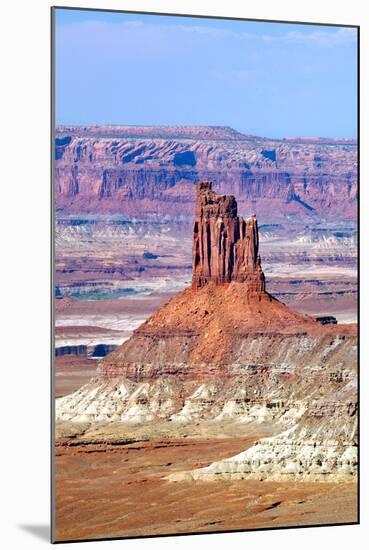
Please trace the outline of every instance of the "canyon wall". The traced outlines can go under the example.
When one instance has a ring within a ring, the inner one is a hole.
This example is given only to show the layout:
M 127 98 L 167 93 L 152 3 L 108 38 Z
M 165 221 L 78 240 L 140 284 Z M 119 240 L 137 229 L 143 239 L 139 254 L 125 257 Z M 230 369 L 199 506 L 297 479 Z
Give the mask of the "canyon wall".
M 229 128 L 217 127 L 63 127 L 56 128 L 56 142 L 55 187 L 57 211 L 64 214 L 97 213 L 120 213 L 130 217 L 169 216 L 179 218 L 191 218 L 195 199 L 194 184 L 200 180 L 211 180 L 216 191 L 221 194 L 235 194 L 238 198 L 239 208 L 242 213 L 254 211 L 262 221 L 283 220 L 290 216 L 303 219 L 316 216 L 326 219 L 356 220 L 357 198 L 357 143 L 348 140 L 300 139 L 275 140 L 240 134 Z

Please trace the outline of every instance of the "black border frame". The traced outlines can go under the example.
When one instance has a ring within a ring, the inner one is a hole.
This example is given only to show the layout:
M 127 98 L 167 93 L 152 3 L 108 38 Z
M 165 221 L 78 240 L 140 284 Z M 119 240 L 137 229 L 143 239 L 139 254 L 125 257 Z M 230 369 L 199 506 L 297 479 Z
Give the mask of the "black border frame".
M 60 6 L 56 5 L 50 7 L 50 150 L 51 199 L 50 220 L 51 229 L 50 240 L 50 258 L 51 262 L 50 283 L 51 306 L 50 313 L 51 329 L 50 348 L 50 429 L 51 445 L 50 452 L 51 456 L 50 473 L 50 543 L 55 544 L 63 544 L 87 542 L 111 541 L 193 536 L 198 535 L 217 535 L 221 534 L 299 529 L 356 525 L 360 525 L 360 465 L 361 461 L 360 440 L 361 436 L 360 425 L 360 25 L 283 20 L 263 19 L 213 15 L 190 14 L 102 8 L 90 8 L 74 6 Z M 55 15 L 56 10 L 121 13 L 144 15 L 170 16 L 192 18 L 291 24 L 307 25 L 356 29 L 357 33 L 357 159 L 357 178 L 358 184 L 357 207 L 357 232 L 358 236 L 357 253 L 357 324 L 358 348 L 357 352 L 358 412 L 358 466 L 357 489 L 357 521 L 353 522 L 253 528 L 213 531 L 206 531 L 182 533 L 167 533 L 169 534 L 76 539 L 59 541 L 55 539 L 55 529 L 56 525 L 55 516 L 56 507 L 55 496 L 55 375 L 54 366 L 55 344 L 55 294 L 54 290 L 55 272 L 55 158 L 54 146 L 56 125 L 55 120 Z

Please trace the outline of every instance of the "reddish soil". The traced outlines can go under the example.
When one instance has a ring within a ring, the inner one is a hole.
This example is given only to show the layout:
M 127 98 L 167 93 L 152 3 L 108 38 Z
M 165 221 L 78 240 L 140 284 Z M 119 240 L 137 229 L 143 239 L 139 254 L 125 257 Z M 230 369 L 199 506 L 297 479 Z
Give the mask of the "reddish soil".
M 141 314 L 150 315 L 159 307 L 169 300 L 173 293 L 153 293 L 149 296 L 139 297 L 132 299 L 124 299 L 88 300 L 78 300 L 67 297 L 62 298 L 55 301 L 55 308 L 56 316 L 61 315 L 73 315 L 77 316 L 102 314 L 106 315 L 113 314 Z
M 217 285 L 210 283 L 199 289 L 189 288 L 175 295 L 172 299 L 159 309 L 142 325 L 136 330 L 132 338 L 117 349 L 114 356 L 121 358 L 123 351 L 127 353 L 136 343 L 135 338 L 141 335 L 148 337 L 167 337 L 177 335 L 190 335 L 196 337 L 196 342 L 190 350 L 187 361 L 195 363 L 211 363 L 228 364 L 233 361 L 232 352 L 236 338 L 252 334 L 296 334 L 307 333 L 311 335 L 334 334 L 355 334 L 357 329 L 356 325 L 322 326 L 313 318 L 293 311 L 265 291 L 252 292 L 248 290 L 247 284 L 233 282 L 229 284 Z
M 56 541 L 167 534 L 172 534 L 251 529 L 285 526 L 317 525 L 335 523 L 351 523 L 357 521 L 356 484 L 308 483 L 283 483 L 252 481 L 190 482 L 170 482 L 164 479 L 169 473 L 205 466 L 213 461 L 233 455 L 251 445 L 257 437 L 250 438 L 197 440 L 193 439 L 147 441 L 116 446 L 110 445 L 61 445 L 56 448 Z

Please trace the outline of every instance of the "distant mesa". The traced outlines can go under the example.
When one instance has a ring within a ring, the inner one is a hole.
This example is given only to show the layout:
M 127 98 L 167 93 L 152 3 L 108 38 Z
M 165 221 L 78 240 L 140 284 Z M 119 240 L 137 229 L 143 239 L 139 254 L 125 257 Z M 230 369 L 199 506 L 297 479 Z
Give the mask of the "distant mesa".
M 353 138 L 304 137 L 302 136 L 295 136 L 279 139 L 240 132 L 229 126 L 199 125 L 157 125 L 153 126 L 145 125 L 111 125 L 106 125 L 85 126 L 77 125 L 59 125 L 56 127 L 57 137 L 57 145 L 65 145 L 71 139 L 71 135 L 82 137 L 88 137 L 119 138 L 123 137 L 134 138 L 150 138 L 171 139 L 179 137 L 183 139 L 214 139 L 239 141 L 244 140 L 272 140 L 276 142 L 319 143 L 357 144 L 357 140 Z
M 117 214 L 143 220 L 168 216 L 173 219 L 189 222 L 193 217 L 194 198 L 193 187 L 197 182 L 210 180 L 219 194 L 234 194 L 237 198 L 240 213 L 257 211 L 259 220 L 267 223 L 317 219 L 355 220 L 357 216 L 357 145 L 349 140 L 307 139 L 296 138 L 285 140 L 254 136 L 240 133 L 229 127 L 211 126 L 106 126 L 57 126 L 55 134 L 55 201 L 58 215 L 105 214 Z
M 74 126 L 58 125 L 57 130 L 59 140 L 66 136 L 69 138 L 71 134 L 81 137 L 102 137 L 107 138 L 111 137 L 120 138 L 124 137 L 133 138 L 148 138 L 171 139 L 180 137 L 183 139 L 217 139 L 240 140 L 256 136 L 253 136 L 241 133 L 228 126 L 184 126 L 180 125 L 168 126 L 144 126 L 132 125 L 134 126 L 120 125 L 86 126 Z M 58 145 L 63 145 L 59 141 Z

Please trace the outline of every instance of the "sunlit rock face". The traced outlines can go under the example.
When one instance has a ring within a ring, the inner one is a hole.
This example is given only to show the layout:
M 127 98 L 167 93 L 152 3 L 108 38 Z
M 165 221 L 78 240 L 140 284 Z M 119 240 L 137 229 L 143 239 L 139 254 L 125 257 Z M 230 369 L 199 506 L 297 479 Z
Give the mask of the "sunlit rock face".
M 276 140 L 241 134 L 228 127 L 165 127 L 111 126 L 77 127 L 58 126 L 56 130 L 56 186 L 55 190 L 57 211 L 65 214 L 78 213 L 117 213 L 146 219 L 152 215 L 192 218 L 195 198 L 194 185 L 201 180 L 211 180 L 218 194 L 233 194 L 237 197 L 241 213 L 256 213 L 263 224 L 278 220 L 287 222 L 291 217 L 304 220 L 312 217 L 335 220 L 357 219 L 357 144 L 353 140 L 295 139 Z
M 213 192 L 211 182 L 199 182 L 196 187 L 196 201 L 193 246 L 193 287 L 200 287 L 210 282 L 217 284 L 227 283 L 233 281 L 247 283 L 248 289 L 256 292 L 265 291 L 265 278 L 261 268 L 261 262 L 259 254 L 259 237 L 256 216 L 252 216 L 246 221 L 241 217 L 237 215 L 237 203 L 233 195 L 219 196 Z

